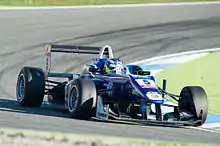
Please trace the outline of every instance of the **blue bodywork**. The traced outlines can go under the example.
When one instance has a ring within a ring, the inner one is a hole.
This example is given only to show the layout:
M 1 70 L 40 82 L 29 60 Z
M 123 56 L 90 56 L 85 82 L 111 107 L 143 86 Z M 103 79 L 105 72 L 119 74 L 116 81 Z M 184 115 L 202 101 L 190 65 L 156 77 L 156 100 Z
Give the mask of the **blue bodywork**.
M 104 66 L 105 62 L 107 59 L 105 58 L 101 59 L 99 58 L 94 60 L 93 64 L 86 65 L 90 68 L 98 68 L 100 72 L 90 72 L 86 74 L 81 74 L 59 73 L 49 73 L 49 77 L 54 77 L 69 78 L 69 80 L 71 80 L 75 77 L 72 76 L 77 76 L 77 78 L 88 78 L 92 80 L 95 84 L 98 92 L 104 90 L 102 91 L 106 91 L 100 94 L 102 94 L 103 101 L 107 101 L 112 102 L 119 100 L 120 101 L 129 101 L 150 103 L 154 103 L 163 104 L 164 100 L 160 91 L 157 86 L 156 86 L 154 77 L 150 75 L 136 75 L 132 73 L 132 69 L 133 70 L 135 66 L 129 65 L 125 65 L 124 67 L 126 71 L 126 74 L 105 73 L 102 71 Z M 56 94 L 58 93 L 53 93 Z
M 136 75 L 132 73 L 132 71 L 135 66 L 129 65 L 125 65 L 126 73 L 124 74 L 105 73 L 104 74 L 103 69 L 105 62 L 107 59 L 105 58 L 101 59 L 99 58 L 94 60 L 93 64 L 86 65 L 90 68 L 98 68 L 100 72 L 91 72 L 88 74 L 80 74 L 58 73 L 51 73 L 50 72 L 49 77 L 57 77 L 68 78 L 71 80 L 74 75 L 77 75 L 77 78 L 87 78 L 91 79 L 95 83 L 97 91 L 105 90 L 105 92 L 101 94 L 104 100 L 105 101 L 109 101 L 113 102 L 117 100 L 122 101 L 146 102 L 153 103 L 163 104 L 164 100 L 157 86 L 156 86 L 154 77 L 150 75 Z
M 91 76 L 89 76 L 94 82 L 96 85 L 97 90 L 99 90 L 108 89 L 112 91 L 107 91 L 106 94 L 102 95 L 105 99 L 109 100 L 125 100 L 140 101 L 154 103 L 162 104 L 164 101 L 160 92 L 155 83 L 155 80 L 153 76 L 149 75 L 136 75 L 132 74 L 132 71 L 134 66 L 131 65 L 125 66 L 126 72 L 126 74 L 106 74 L 102 72 L 105 62 L 107 59 L 105 58 L 101 59 L 97 58 L 99 59 L 94 60 L 93 64 L 90 64 L 89 67 L 94 67 L 99 68 L 100 71 L 97 73 L 98 72 L 93 72 Z

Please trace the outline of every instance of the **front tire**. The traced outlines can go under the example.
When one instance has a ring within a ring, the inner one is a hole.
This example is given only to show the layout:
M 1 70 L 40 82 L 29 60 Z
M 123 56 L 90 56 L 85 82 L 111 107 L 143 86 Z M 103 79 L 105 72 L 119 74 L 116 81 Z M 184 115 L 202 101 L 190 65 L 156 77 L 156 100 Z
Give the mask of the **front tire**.
M 86 79 L 75 79 L 71 84 L 71 89 L 68 98 L 68 105 L 67 103 L 69 114 L 70 112 L 71 117 L 79 119 L 87 120 L 91 118 L 93 116 L 95 116 L 95 112 L 97 95 L 96 89 L 95 85 L 92 80 Z
M 33 107 L 40 107 L 43 101 L 44 96 L 45 84 L 45 77 L 44 73 L 41 69 L 32 67 L 23 67 L 20 72 L 18 76 L 17 81 L 16 91 L 17 99 L 18 103 L 22 106 Z
M 208 111 L 208 104 L 207 95 L 205 91 L 202 87 L 196 86 L 187 86 L 183 88 L 180 94 L 179 108 L 181 111 L 181 109 L 190 111 L 194 116 L 197 119 L 202 121 L 195 125 L 198 126 L 200 126 L 204 124 L 206 120 Z

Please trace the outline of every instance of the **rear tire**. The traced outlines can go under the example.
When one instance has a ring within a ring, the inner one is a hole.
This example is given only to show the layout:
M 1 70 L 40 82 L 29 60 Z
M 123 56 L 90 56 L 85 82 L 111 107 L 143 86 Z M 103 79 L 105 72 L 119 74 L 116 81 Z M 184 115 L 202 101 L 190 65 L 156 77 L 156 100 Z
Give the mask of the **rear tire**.
M 195 117 L 196 119 L 201 120 L 201 122 L 197 124 L 196 125 L 196 126 L 200 126 L 204 124 L 206 120 L 208 111 L 208 103 L 207 96 L 205 91 L 202 87 L 196 86 L 187 86 L 183 88 L 180 94 L 179 108 L 180 110 L 182 109 L 190 111 Z
M 91 118 L 93 116 L 95 116 L 95 111 L 96 111 L 95 107 L 96 107 L 97 94 L 95 85 L 92 80 L 86 79 L 75 79 L 71 84 L 71 89 L 68 98 L 68 102 L 67 104 L 68 110 L 71 115 L 71 117 L 79 119 L 87 120 Z
M 41 69 L 32 67 L 23 67 L 20 72 L 18 76 L 17 81 L 16 91 L 17 99 L 18 103 L 22 106 L 33 107 L 37 107 L 41 106 L 42 102 L 43 102 L 45 86 L 45 77 L 44 73 Z

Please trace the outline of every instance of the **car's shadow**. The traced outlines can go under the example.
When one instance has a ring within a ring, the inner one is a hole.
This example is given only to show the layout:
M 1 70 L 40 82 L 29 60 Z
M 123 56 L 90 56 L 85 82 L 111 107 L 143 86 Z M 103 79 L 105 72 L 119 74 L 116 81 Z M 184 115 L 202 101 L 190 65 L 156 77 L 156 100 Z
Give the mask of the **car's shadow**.
M 17 101 L 9 99 L 0 99 L 0 112 L 12 112 L 16 113 L 27 114 L 48 116 L 58 117 L 63 118 L 67 118 L 71 119 L 70 114 L 69 116 L 68 111 L 63 108 L 56 106 L 43 103 L 41 107 L 37 108 L 33 107 L 24 107 L 20 105 Z M 152 123 L 141 123 L 132 121 L 114 120 L 110 120 L 106 121 L 102 120 L 98 120 L 94 118 L 93 118 L 89 120 L 90 122 L 99 123 L 104 123 L 102 122 L 109 123 L 119 124 L 134 125 L 148 126 L 171 127 L 178 128 L 181 126 L 171 125 L 164 125 Z M 73 119 L 76 120 L 78 119 Z
M 9 99 L 0 99 L 0 111 L 11 112 L 20 113 L 31 114 L 35 114 L 47 116 L 53 116 L 57 117 L 70 118 L 66 110 L 44 103 L 39 108 L 33 107 L 24 107 L 20 105 L 17 101 Z

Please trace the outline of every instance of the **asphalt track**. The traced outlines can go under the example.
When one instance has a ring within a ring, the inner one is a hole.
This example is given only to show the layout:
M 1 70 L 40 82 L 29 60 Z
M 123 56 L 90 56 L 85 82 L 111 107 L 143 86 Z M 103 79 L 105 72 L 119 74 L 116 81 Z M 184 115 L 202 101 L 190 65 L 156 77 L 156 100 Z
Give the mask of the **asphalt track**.
M 167 54 L 192 50 L 211 48 L 216 48 L 220 46 L 220 4 L 208 5 L 178 6 L 123 8 L 76 9 L 58 10 L 0 10 L 0 72 L 0 127 L 24 128 L 38 130 L 58 131 L 80 133 L 110 135 L 114 136 L 135 137 L 160 140 L 167 140 L 191 142 L 201 142 L 220 143 L 220 135 L 216 133 L 212 133 L 198 130 L 190 129 L 149 126 L 132 125 L 89 121 L 84 121 L 69 119 L 68 114 L 63 113 L 49 109 L 46 105 L 39 109 L 23 108 L 19 107 L 15 100 L 15 87 L 17 74 L 23 65 L 32 65 L 42 67 L 44 66 L 44 45 L 51 42 L 70 44 L 85 45 L 102 46 L 108 44 L 112 46 L 117 57 L 121 57 L 124 63 L 128 63 L 147 58 Z M 88 63 L 94 56 L 54 54 L 53 59 L 53 71 L 70 72 L 78 72 L 84 63 Z

